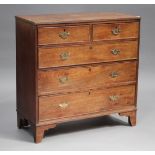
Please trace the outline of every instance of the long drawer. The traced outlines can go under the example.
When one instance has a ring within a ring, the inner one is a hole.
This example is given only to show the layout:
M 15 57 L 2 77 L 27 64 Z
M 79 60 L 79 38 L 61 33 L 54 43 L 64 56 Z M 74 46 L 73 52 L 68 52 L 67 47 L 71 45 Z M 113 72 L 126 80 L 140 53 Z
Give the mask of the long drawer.
M 87 90 L 92 88 L 96 88 L 113 85 L 119 84 L 125 82 L 132 81 L 136 81 L 136 70 L 137 62 L 135 61 L 123 61 L 125 62 L 120 62 L 108 63 L 85 65 L 81 66 L 67 67 L 51 69 L 43 69 L 38 71 L 38 95 L 55 94 L 59 93 L 72 92 L 82 90 Z
M 117 23 L 101 24 L 95 24 L 93 27 L 93 39 L 94 41 L 103 40 L 108 40 L 121 39 L 138 38 L 139 30 L 139 23 L 137 22 L 130 22 L 132 23 L 128 22 L 130 23 Z
M 133 85 L 128 85 L 130 86 L 126 86 L 111 88 L 103 90 L 99 90 L 87 92 L 70 94 L 62 95 L 45 96 L 39 97 L 39 121 L 42 121 L 56 119 L 67 117 L 71 117 L 74 116 L 87 114 L 91 113 L 100 112 L 104 110 L 111 110 L 117 108 L 122 108 L 126 106 L 134 105 L 135 90 L 135 86 Z
M 47 47 L 43 47 L 38 49 L 38 61 L 39 59 L 38 67 L 41 68 L 55 67 L 64 66 L 74 65 L 83 64 L 95 63 L 113 61 L 125 60 L 132 59 L 137 59 L 138 43 L 137 41 L 115 42 L 117 41 L 110 43 L 99 44 L 95 44 L 91 46 L 86 45 L 76 46 L 53 47 L 49 48 Z

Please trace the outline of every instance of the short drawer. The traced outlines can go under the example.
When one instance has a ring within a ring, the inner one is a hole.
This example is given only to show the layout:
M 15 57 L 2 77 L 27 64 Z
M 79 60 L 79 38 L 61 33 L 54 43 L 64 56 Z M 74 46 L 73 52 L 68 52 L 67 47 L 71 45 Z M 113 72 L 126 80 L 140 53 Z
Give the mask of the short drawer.
M 89 32 L 89 27 L 88 25 L 84 25 L 82 26 L 73 26 L 57 27 L 39 27 L 38 30 L 38 44 L 41 45 L 55 44 L 64 43 L 82 42 L 88 42 L 90 37 Z
M 106 86 L 116 85 L 125 82 L 131 81 L 135 81 L 136 79 L 136 68 L 137 62 L 135 61 L 131 62 L 127 61 L 129 62 L 120 62 L 108 64 L 101 64 L 87 65 L 72 67 L 57 68 L 49 70 L 48 69 L 44 70 L 39 70 L 38 73 L 38 91 L 39 95 L 52 94 L 71 92 L 88 89 L 94 88 L 98 88 Z
M 93 39 L 94 41 L 101 40 L 107 40 L 120 39 L 137 38 L 138 38 L 139 30 L 139 23 L 137 22 L 133 22 L 131 23 L 117 23 L 101 24 L 97 24 L 93 26 Z
M 45 48 L 39 48 L 38 51 L 39 68 L 45 68 L 52 67 L 65 66 L 83 64 L 95 63 L 102 62 L 115 61 L 120 60 L 137 59 L 138 43 L 137 41 L 128 41 L 126 42 L 117 42 L 101 44 L 97 44 L 90 46 L 85 45 L 77 46 L 72 46 Z
M 79 115 L 84 115 L 92 113 L 99 112 L 106 110 L 110 110 L 118 108 L 122 108 L 126 106 L 130 106 L 136 104 L 134 103 L 135 91 L 135 86 L 133 85 L 128 85 L 130 86 L 126 86 L 111 88 L 103 90 L 99 90 L 87 92 L 70 94 L 53 96 L 45 96 L 39 97 L 39 121 L 42 121 L 56 119 L 75 116 L 73 117 L 75 117 Z

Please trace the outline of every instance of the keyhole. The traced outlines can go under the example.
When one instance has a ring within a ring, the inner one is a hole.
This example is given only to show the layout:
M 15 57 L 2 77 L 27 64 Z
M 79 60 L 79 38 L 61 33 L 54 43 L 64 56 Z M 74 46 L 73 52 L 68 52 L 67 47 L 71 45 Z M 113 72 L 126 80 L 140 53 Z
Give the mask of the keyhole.
M 89 94 L 91 93 L 89 89 L 88 95 L 91 95 Z
M 92 69 L 91 68 L 87 69 L 89 70 L 90 73 Z
M 89 49 L 93 49 L 93 47 L 91 46 L 89 46 Z

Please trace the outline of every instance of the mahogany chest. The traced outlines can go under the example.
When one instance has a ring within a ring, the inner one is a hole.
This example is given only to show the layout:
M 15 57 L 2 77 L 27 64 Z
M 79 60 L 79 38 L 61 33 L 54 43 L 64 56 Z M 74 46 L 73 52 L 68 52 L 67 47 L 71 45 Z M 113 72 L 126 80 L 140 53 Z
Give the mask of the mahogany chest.
M 34 141 L 37 143 L 41 141 L 44 135 L 44 131 L 55 127 L 60 123 L 70 121 L 95 117 L 117 113 L 122 116 L 127 116 L 132 127 L 136 125 L 137 93 L 138 68 L 139 58 L 140 21 L 140 17 L 117 13 L 75 13 L 73 14 L 58 14 L 44 15 L 22 16 L 16 16 L 16 67 L 17 89 L 17 120 L 19 129 L 26 126 L 32 127 L 34 134 Z

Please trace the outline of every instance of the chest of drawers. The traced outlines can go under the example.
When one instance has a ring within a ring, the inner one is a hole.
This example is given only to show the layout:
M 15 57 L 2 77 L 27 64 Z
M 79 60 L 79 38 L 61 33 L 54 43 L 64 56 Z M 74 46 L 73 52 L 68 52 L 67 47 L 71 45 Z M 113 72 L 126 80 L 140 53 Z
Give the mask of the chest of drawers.
M 37 143 L 41 141 L 44 135 L 44 131 L 54 127 L 58 124 L 64 122 L 101 116 L 116 113 L 128 117 L 129 122 L 132 126 L 136 125 L 137 95 L 138 66 L 139 56 L 140 17 L 117 13 L 80 13 L 78 14 L 58 14 L 34 16 L 16 16 L 16 56 L 17 98 L 17 117 L 18 127 L 21 128 L 25 126 L 29 126 L 33 129 L 35 142 Z

